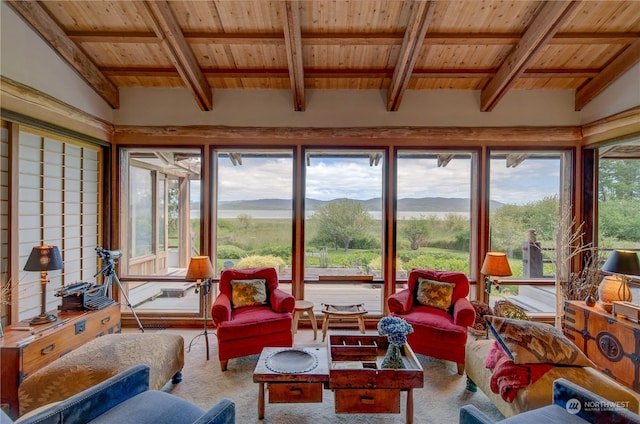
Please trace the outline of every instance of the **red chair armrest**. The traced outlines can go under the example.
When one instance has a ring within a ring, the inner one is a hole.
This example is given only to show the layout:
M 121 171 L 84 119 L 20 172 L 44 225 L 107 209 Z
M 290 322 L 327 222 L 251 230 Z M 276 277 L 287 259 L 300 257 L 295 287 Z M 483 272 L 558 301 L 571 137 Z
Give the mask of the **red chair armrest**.
M 455 302 L 454 307 L 453 313 L 454 323 L 461 326 L 473 326 L 475 319 L 476 312 L 472 305 L 467 298 L 460 298 Z
M 413 303 L 413 295 L 409 289 L 404 289 L 394 294 L 389 296 L 388 303 L 389 311 L 393 313 L 403 314 L 408 312 L 411 310 Z
M 277 312 L 283 313 L 287 312 L 292 313 L 295 307 L 295 299 L 292 295 L 280 289 L 276 289 L 271 292 L 270 299 L 271 305 L 273 310 Z
M 217 297 L 212 307 L 211 313 L 213 321 L 217 325 L 225 321 L 229 321 L 231 316 L 231 302 L 228 296 L 224 293 L 220 293 Z

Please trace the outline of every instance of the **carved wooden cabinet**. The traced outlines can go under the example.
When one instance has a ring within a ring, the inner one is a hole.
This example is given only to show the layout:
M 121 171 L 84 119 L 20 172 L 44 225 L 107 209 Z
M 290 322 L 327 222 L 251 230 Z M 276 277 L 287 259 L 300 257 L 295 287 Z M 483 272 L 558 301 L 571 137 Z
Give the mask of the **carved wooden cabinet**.
M 640 325 L 620 316 L 614 316 L 598 306 L 590 307 L 586 305 L 584 301 L 566 301 L 564 307 L 563 328 L 564 334 L 578 346 L 598 367 L 602 371 L 621 383 L 631 388 L 636 392 L 640 392 Z
M 0 342 L 1 380 L 0 401 L 4 410 L 11 416 L 15 418 L 18 413 L 18 387 L 24 379 L 34 372 L 98 336 L 114 333 L 119 333 L 121 329 L 120 318 L 120 304 L 115 303 L 100 310 L 81 312 L 57 312 L 58 321 L 38 326 L 30 326 L 28 320 L 5 328 L 5 333 Z

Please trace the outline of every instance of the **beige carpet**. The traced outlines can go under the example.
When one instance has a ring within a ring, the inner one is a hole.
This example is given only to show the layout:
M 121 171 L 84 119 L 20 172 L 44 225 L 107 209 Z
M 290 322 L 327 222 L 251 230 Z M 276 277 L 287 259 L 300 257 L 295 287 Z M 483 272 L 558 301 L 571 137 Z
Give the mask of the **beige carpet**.
M 258 384 L 252 382 L 252 375 L 258 359 L 258 354 L 229 361 L 229 368 L 225 373 L 221 372 L 217 355 L 217 346 L 215 334 L 210 332 L 210 361 L 206 360 L 204 337 L 197 338 L 190 351 L 185 351 L 185 367 L 183 371 L 183 381 L 176 385 L 167 384 L 164 390 L 189 400 L 203 408 L 207 409 L 224 397 L 235 400 L 238 424 L 255 423 L 278 424 L 335 423 L 360 424 L 405 423 L 405 394 L 401 394 L 401 414 L 335 414 L 333 393 L 329 390 L 323 390 L 323 403 L 287 404 L 266 404 L 264 421 L 258 420 L 257 415 Z M 502 419 L 502 415 L 481 392 L 472 393 L 465 390 L 466 377 L 457 375 L 455 364 L 418 355 L 424 370 L 424 388 L 414 390 L 414 424 L 429 423 L 458 423 L 458 409 L 465 404 L 473 404 L 494 419 Z M 325 346 L 320 340 L 313 342 L 312 330 L 300 330 L 295 337 L 295 345 L 300 346 Z M 184 337 L 186 348 L 199 331 L 167 329 L 162 331 L 180 334 Z

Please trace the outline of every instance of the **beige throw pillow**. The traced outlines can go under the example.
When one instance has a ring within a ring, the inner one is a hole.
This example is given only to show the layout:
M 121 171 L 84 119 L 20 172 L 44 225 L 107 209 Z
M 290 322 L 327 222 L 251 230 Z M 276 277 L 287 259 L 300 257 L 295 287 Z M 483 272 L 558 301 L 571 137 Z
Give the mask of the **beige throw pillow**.
M 435 281 L 423 278 L 418 278 L 418 286 L 416 294 L 416 301 L 422 305 L 435 307 L 440 309 L 447 310 L 450 308 L 452 300 L 453 291 L 455 284 L 451 283 Z
M 552 325 L 539 322 L 522 320 L 493 316 L 485 316 L 493 334 L 505 351 L 513 360 L 515 364 L 539 364 L 543 363 L 560 365 L 595 367 L 592 361 L 588 359 L 580 349 Z
M 248 306 L 255 306 L 267 304 L 266 285 L 266 279 L 252 279 L 250 280 L 232 280 L 230 281 L 232 292 L 232 299 L 231 299 L 233 308 L 238 308 Z

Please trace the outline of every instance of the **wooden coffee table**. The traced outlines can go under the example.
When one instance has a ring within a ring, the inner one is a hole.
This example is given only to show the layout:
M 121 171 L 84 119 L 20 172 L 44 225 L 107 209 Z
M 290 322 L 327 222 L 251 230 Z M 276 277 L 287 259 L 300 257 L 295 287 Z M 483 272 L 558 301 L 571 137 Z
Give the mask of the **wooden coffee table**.
M 265 409 L 265 390 L 269 389 L 269 403 L 299 403 L 322 402 L 323 386 L 329 382 L 329 374 L 327 350 L 323 347 L 313 348 L 272 348 L 268 347 L 263 349 L 253 374 L 253 381 L 259 383 L 258 418 L 263 420 Z
M 423 369 L 409 346 L 405 345 L 403 351 L 403 359 L 406 369 L 381 369 L 380 365 L 388 347 L 387 337 L 375 335 L 330 335 L 327 347 L 309 348 L 264 348 L 258 360 L 253 376 L 253 381 L 259 383 L 258 418 L 263 420 L 265 409 L 265 391 L 269 390 L 269 403 L 297 403 L 322 402 L 322 393 L 324 388 L 335 391 L 335 413 L 400 413 L 400 391 L 406 391 L 406 423 L 411 424 L 413 420 L 413 389 L 423 387 Z

